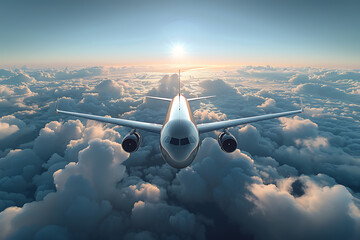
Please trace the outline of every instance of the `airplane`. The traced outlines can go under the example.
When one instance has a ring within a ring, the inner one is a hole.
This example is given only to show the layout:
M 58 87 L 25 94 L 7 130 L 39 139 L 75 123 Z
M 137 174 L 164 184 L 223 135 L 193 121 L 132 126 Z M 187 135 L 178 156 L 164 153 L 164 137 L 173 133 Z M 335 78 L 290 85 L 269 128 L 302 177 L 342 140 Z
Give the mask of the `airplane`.
M 59 113 L 107 123 L 129 127 L 133 129 L 123 138 L 121 145 L 124 151 L 131 153 L 137 151 L 141 143 L 142 137 L 136 130 L 139 129 L 146 131 L 160 134 L 160 150 L 164 161 L 174 168 L 181 169 L 190 165 L 196 157 L 200 147 L 200 134 L 217 130 L 223 130 L 218 136 L 217 140 L 220 147 L 224 152 L 230 153 L 235 151 L 237 147 L 237 141 L 233 135 L 228 131 L 228 128 L 264 120 L 282 117 L 303 112 L 302 102 L 301 97 L 301 109 L 297 110 L 256 116 L 222 121 L 198 124 L 195 121 L 190 107 L 189 102 L 211 98 L 216 96 L 209 96 L 193 98 L 188 99 L 181 94 L 180 75 L 179 70 L 178 89 L 178 93 L 173 99 L 160 97 L 146 96 L 146 98 L 169 102 L 168 112 L 163 124 L 152 123 L 123 119 L 100 116 L 88 114 L 59 110 L 57 100 L 55 112 Z

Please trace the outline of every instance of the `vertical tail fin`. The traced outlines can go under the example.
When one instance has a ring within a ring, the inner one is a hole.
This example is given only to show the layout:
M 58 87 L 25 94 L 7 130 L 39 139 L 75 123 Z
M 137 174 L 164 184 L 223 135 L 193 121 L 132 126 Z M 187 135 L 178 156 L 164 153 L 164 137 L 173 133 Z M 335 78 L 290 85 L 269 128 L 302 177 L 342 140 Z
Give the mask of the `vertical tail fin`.
M 180 70 L 179 68 L 179 73 L 178 78 L 179 78 L 178 80 L 179 84 L 178 88 L 179 94 L 179 98 L 178 96 L 179 100 L 179 111 L 180 109 L 180 98 L 181 90 L 180 77 Z
M 179 87 L 178 92 L 179 90 L 179 96 L 180 98 L 181 91 L 180 78 L 180 70 L 179 68 L 179 73 L 178 77 Z

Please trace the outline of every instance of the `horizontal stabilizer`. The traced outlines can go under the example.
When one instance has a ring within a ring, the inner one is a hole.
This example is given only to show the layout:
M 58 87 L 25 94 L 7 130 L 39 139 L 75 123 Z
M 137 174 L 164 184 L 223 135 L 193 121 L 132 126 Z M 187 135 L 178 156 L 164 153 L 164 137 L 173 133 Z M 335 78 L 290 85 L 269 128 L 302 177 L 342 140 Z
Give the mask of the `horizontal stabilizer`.
M 172 100 L 173 99 L 167 98 L 158 97 L 150 96 L 144 96 L 147 98 L 158 100 L 171 102 Z
M 186 99 L 190 102 L 191 101 L 201 100 L 211 98 L 217 97 L 214 95 L 212 96 L 207 96 L 194 98 Z

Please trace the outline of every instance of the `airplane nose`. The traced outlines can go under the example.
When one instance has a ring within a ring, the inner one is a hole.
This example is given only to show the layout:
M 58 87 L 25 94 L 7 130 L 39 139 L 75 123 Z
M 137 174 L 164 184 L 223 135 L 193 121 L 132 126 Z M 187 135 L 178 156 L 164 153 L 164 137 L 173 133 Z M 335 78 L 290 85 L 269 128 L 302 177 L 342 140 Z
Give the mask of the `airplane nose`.
M 166 149 L 162 146 L 160 144 L 160 147 L 161 153 L 165 161 L 171 166 L 179 169 L 184 168 L 191 164 L 195 158 L 197 154 L 199 148 L 197 145 L 195 148 L 187 149 Z
M 168 122 L 166 124 L 163 128 L 160 139 L 161 152 L 164 159 L 168 164 L 176 168 L 183 168 L 189 165 L 194 159 L 198 150 L 199 144 L 199 138 L 198 133 L 196 127 L 192 121 L 186 120 L 180 120 L 176 119 Z

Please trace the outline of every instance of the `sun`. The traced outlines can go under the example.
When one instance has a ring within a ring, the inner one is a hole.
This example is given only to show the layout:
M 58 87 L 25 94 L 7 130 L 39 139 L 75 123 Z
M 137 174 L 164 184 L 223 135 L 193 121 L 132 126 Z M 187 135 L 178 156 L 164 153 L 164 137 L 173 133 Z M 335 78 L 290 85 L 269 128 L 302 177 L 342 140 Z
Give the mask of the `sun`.
M 173 46 L 172 52 L 175 57 L 181 57 L 185 54 L 185 50 L 183 45 L 179 44 L 177 44 Z

